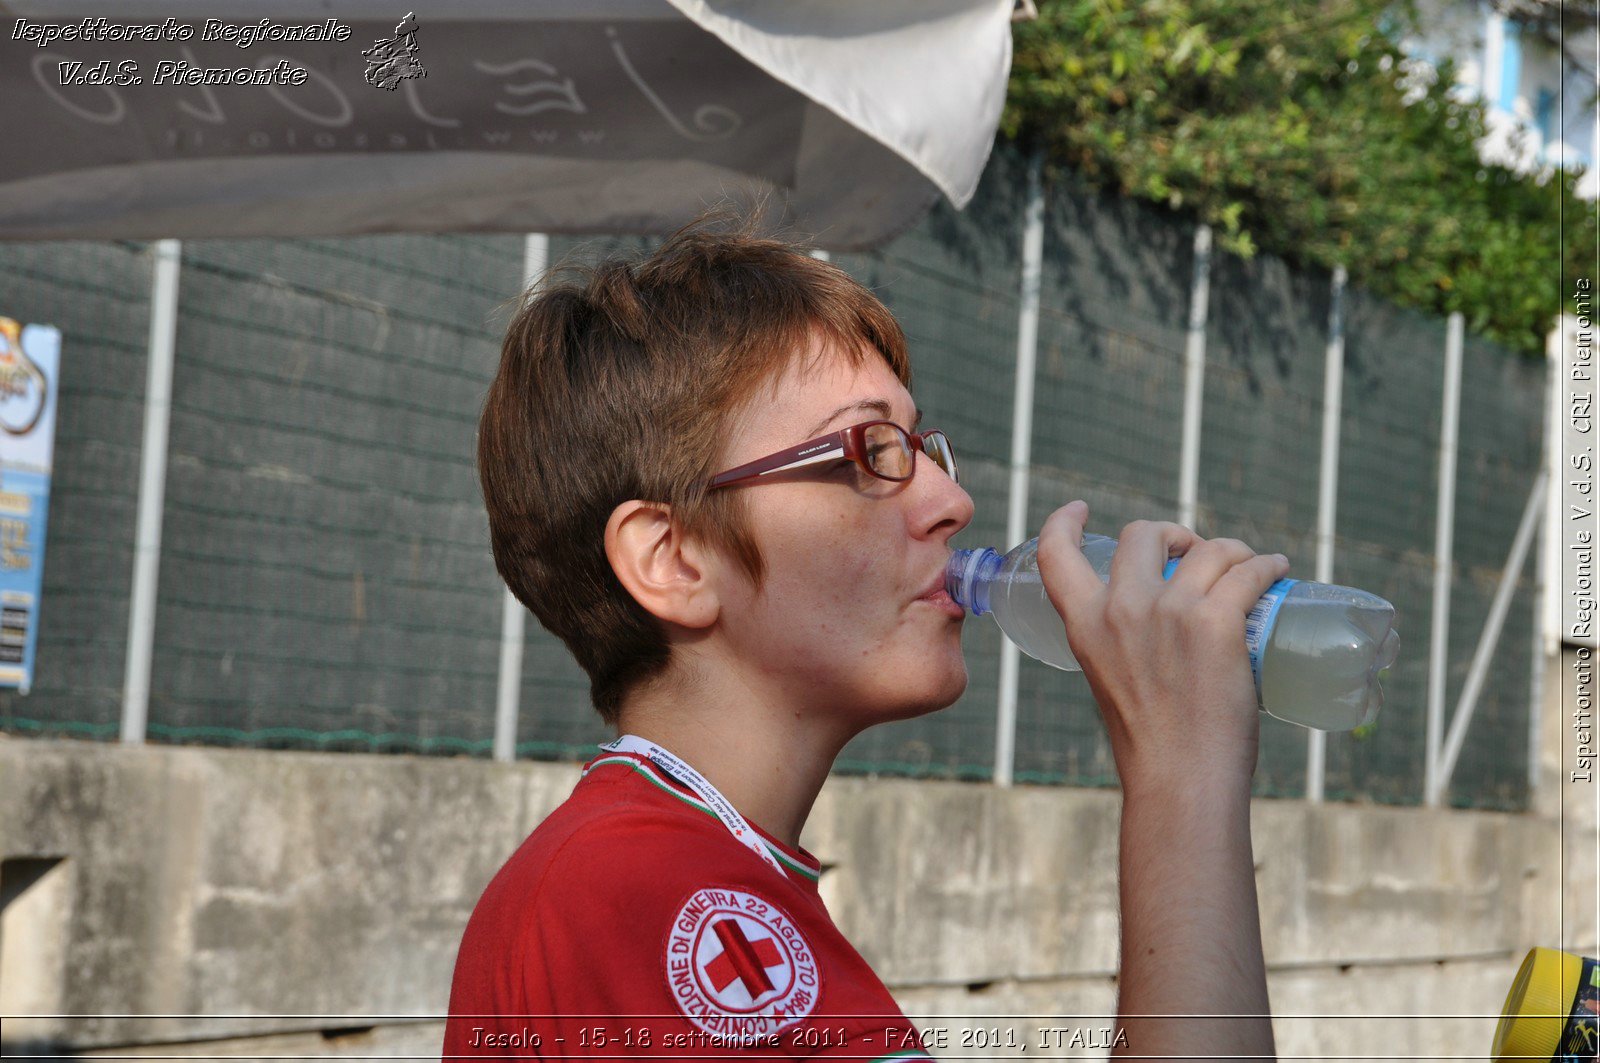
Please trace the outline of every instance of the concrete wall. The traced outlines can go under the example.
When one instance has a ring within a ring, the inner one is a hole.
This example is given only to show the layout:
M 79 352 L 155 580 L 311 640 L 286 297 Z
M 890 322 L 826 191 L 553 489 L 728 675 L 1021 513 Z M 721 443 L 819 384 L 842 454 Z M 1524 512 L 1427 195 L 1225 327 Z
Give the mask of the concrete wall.
M 7 1046 L 56 1043 L 87 1055 L 172 1052 L 171 1043 L 206 1041 L 181 1050 L 219 1054 L 346 1055 L 436 1053 L 458 936 L 483 885 L 522 838 L 572 787 L 579 771 L 572 765 L 0 739 L 0 1014 L 233 1016 L 207 1019 L 103 1017 L 5 1022 Z M 1546 749 L 1538 810 L 1527 815 L 1257 800 L 1252 814 L 1258 879 L 1279 1049 L 1283 1055 L 1483 1055 L 1516 964 L 1534 943 L 1595 949 L 1594 789 L 1563 788 L 1556 776 L 1572 731 L 1553 709 L 1544 714 Z M 951 1057 L 981 1028 L 1038 1048 L 1038 1026 L 1061 1028 L 1092 1045 L 1115 1011 L 1117 796 L 1116 792 L 838 777 L 825 788 L 804 839 L 828 866 L 821 888 L 835 918 L 924 1029 L 945 1032 Z M 1057 1055 L 1104 1055 L 1072 1046 L 1067 1032 Z M 1561 707 L 1555 673 L 1546 702 Z

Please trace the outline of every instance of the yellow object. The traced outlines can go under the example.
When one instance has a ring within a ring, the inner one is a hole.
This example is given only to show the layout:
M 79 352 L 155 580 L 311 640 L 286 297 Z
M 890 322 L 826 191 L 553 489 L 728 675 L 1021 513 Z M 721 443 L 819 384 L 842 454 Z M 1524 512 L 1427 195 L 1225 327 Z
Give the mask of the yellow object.
M 1553 949 L 1537 947 L 1530 950 L 1516 976 L 1505 1001 L 1490 1053 L 1497 1061 L 1529 1060 L 1595 1059 L 1596 1003 L 1600 998 L 1600 969 L 1595 960 Z

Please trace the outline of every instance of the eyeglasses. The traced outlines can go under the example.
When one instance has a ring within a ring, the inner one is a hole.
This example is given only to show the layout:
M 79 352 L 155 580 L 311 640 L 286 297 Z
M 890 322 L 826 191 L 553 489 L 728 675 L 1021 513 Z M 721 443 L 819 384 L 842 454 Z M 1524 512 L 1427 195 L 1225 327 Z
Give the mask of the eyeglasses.
M 770 475 L 844 459 L 851 460 L 873 477 L 896 482 L 910 480 L 915 472 L 915 453 L 920 448 L 954 481 L 959 482 L 956 463 L 950 442 L 942 431 L 931 429 L 918 433 L 908 433 L 892 421 L 879 420 L 861 423 L 797 445 L 720 473 L 711 480 L 708 487 L 714 489 L 757 480 Z

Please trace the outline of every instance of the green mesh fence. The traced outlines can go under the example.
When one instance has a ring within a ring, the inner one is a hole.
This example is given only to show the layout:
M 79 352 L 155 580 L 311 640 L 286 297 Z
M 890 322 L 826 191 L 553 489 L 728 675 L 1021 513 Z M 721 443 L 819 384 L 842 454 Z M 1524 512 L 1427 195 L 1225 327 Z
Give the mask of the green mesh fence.
M 1182 352 L 1190 259 L 1190 236 L 1127 203 L 1101 201 L 1067 187 L 1047 198 L 1027 526 L 1033 535 L 1051 511 L 1080 496 L 1091 506 L 1087 531 L 1116 536 L 1125 523 L 1138 518 L 1176 519 L 1178 441 L 1181 425 Z M 1109 742 L 1082 673 L 1058 671 L 1023 656 L 1018 681 L 1016 778 L 1020 781 L 1071 781 L 1110 786 L 1115 778 Z
M 186 242 L 184 250 L 149 717 L 151 740 L 487 756 L 492 746 L 504 591 L 492 564 L 473 462 L 476 419 L 524 266 L 521 237 L 388 236 L 341 240 Z M 37 671 L 30 695 L 0 690 L 0 730 L 116 739 L 125 665 L 145 383 L 151 256 L 145 244 L 8 244 L 0 253 L 1 314 L 63 329 L 62 379 Z M 1192 227 L 1143 206 L 1059 185 L 1048 190 L 1028 506 L 1029 529 L 1073 497 L 1090 501 L 1091 530 L 1114 535 L 1130 519 L 1176 519 Z M 1421 800 L 1445 326 L 1351 290 L 1348 295 L 1334 580 L 1376 591 L 1397 605 L 1404 648 L 1386 683 L 1387 706 L 1369 733 L 1327 736 L 1327 796 L 1409 804 Z M 1313 577 L 1329 278 L 1217 254 L 1212 261 L 1197 530 L 1289 554 L 1299 577 Z M 1025 179 L 1015 155 L 997 150 L 974 202 L 961 213 L 939 204 L 920 225 L 880 251 L 834 257 L 892 308 L 910 337 L 918 405 L 955 440 L 977 516 L 952 545 L 1005 547 Z M 1539 461 L 1545 369 L 1470 338 L 1464 355 L 1446 704 L 1453 713 Z M 945 712 L 868 731 L 843 751 L 839 770 L 981 780 L 992 773 L 1002 636 L 989 620 L 972 620 L 962 634 L 971 678 L 965 695 Z M 1512 810 L 1526 805 L 1533 564 L 1525 565 L 1450 790 L 1458 805 Z M 1023 657 L 1018 681 L 1015 778 L 1021 782 L 1114 785 L 1111 751 L 1084 679 Z M 609 735 L 589 706 L 587 679 L 560 642 L 529 620 L 515 745 L 522 756 L 582 758 Z M 1291 797 L 1305 792 L 1306 731 L 1266 718 L 1256 793 Z M 556 238 L 550 259 L 588 261 L 655 241 Z
M 385 237 L 321 242 L 190 242 L 184 246 L 149 707 L 149 734 L 157 739 L 323 748 L 488 751 L 497 676 L 500 605 L 472 463 L 476 413 L 497 358 L 501 303 L 515 289 L 523 250 L 519 238 Z M 149 258 L 144 248 L 76 245 L 8 246 L 3 257 L 10 316 L 58 324 L 69 337 L 63 371 L 37 682 L 29 697 L 0 692 L 0 725 L 22 732 L 116 736 L 127 638 L 148 326 Z
M 143 244 L 76 243 L 48 245 L 6 244 L 0 252 L 1 314 L 21 321 L 60 325 L 63 331 L 63 351 L 34 684 L 28 697 L 0 689 L 0 727 L 23 733 L 55 733 L 114 738 L 118 732 L 126 650 L 149 323 L 151 257 Z
M 1020 275 L 1016 237 L 1022 222 L 1022 200 L 1008 191 L 1025 180 L 1022 170 L 1006 157 L 988 167 L 976 203 L 966 212 L 954 212 L 941 202 L 923 224 L 877 253 L 836 256 L 834 260 L 877 294 L 902 323 L 912 354 L 913 390 L 927 426 L 945 430 L 956 450 L 963 485 L 975 502 L 974 520 L 951 540 L 953 549 L 999 544 L 1005 531 Z M 873 728 L 848 745 L 838 761 L 842 770 L 985 779 L 992 773 L 995 745 L 995 712 L 1001 635 L 991 622 L 964 625 L 962 640 L 969 673 L 968 688 L 954 706 L 929 717 Z
M 1245 261 L 1226 255 L 1213 255 L 1207 337 L 1207 360 L 1196 529 L 1201 535 L 1237 537 L 1263 551 L 1281 552 L 1292 558 L 1292 577 L 1313 579 L 1326 346 L 1331 280 L 1327 275 L 1296 275 L 1270 258 Z M 1260 767 L 1254 782 L 1259 795 L 1289 795 L 1303 792 L 1307 762 L 1306 730 L 1263 716 Z

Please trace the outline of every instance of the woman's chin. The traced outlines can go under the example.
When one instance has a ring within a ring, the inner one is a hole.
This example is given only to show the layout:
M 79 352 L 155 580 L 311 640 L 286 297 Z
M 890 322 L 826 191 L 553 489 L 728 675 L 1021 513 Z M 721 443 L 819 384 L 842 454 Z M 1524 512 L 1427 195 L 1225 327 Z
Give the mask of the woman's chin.
M 958 659 L 959 667 L 952 669 L 942 677 L 928 677 L 926 692 L 914 697 L 907 697 L 908 691 L 903 689 L 898 692 L 902 700 L 900 706 L 889 719 L 899 720 L 915 718 L 945 709 L 955 704 L 965 692 L 969 679 L 964 660 Z

